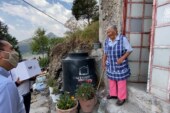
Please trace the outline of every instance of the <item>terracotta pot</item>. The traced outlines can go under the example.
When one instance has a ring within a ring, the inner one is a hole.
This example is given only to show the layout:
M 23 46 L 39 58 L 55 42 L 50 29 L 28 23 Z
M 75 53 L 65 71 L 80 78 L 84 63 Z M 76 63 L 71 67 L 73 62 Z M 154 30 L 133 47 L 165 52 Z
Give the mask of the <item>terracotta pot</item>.
M 59 109 L 56 105 L 56 113 L 77 113 L 78 102 L 77 102 L 76 106 L 72 108 L 65 110 Z
M 97 103 L 96 97 L 92 98 L 94 99 L 89 100 L 85 100 L 79 99 L 79 101 L 81 108 L 83 112 L 88 113 L 92 112 L 94 107 L 95 107 L 96 101 Z

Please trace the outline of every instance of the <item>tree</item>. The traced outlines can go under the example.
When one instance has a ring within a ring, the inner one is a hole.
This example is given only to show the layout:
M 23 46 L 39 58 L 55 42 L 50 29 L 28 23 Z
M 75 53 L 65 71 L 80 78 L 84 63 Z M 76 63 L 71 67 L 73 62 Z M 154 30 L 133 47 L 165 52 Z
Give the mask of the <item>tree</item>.
M 71 32 L 75 32 L 78 28 L 79 30 L 78 21 L 73 17 L 70 18 L 70 19 L 66 21 L 65 26 L 70 29 Z
M 94 8 L 93 16 L 92 17 L 92 21 L 94 22 L 99 21 L 99 6 L 97 4 Z
M 15 49 L 19 54 L 19 58 L 22 59 L 21 53 L 20 53 L 18 45 L 18 42 L 15 37 L 11 36 L 8 32 L 8 26 L 4 24 L 4 23 L 0 21 L 0 39 L 2 39 L 6 40 L 12 44 Z
M 79 19 L 83 18 L 81 19 L 87 19 L 89 24 L 90 24 L 90 19 L 93 19 L 98 11 L 96 12 L 97 7 L 97 3 L 96 0 L 74 0 L 73 2 L 72 13 L 78 21 Z
M 7 25 L 6 25 L 2 22 L 0 20 L 0 37 L 1 39 L 5 39 L 6 36 L 10 34 L 8 34 L 8 29 Z
M 31 44 L 31 48 L 33 53 L 41 54 L 39 53 L 43 54 L 43 58 L 45 53 L 48 54 L 49 48 L 49 42 L 48 38 L 45 34 L 46 31 L 44 29 L 38 28 L 35 32 L 34 37 L 33 35 L 33 40 Z
M 60 43 L 64 42 L 65 38 L 57 37 L 59 38 L 53 38 L 49 39 L 49 44 L 50 50 L 56 45 Z
M 72 16 L 71 18 L 66 21 L 65 25 L 68 29 L 69 27 L 70 33 L 72 33 L 76 32 L 76 31 L 81 29 L 85 27 L 86 25 L 87 27 L 87 22 L 83 21 L 77 21 L 75 17 Z M 66 35 L 68 32 L 67 30 Z

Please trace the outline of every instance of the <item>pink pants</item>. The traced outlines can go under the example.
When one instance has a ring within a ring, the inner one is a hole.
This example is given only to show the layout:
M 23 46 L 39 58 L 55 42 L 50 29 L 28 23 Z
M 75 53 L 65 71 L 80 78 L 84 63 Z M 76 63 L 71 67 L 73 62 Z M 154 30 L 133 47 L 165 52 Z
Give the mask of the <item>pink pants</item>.
M 112 80 L 109 79 L 109 90 L 110 96 L 117 96 L 119 100 L 122 100 L 127 98 L 127 91 L 126 84 L 126 80 L 122 80 L 118 81 Z

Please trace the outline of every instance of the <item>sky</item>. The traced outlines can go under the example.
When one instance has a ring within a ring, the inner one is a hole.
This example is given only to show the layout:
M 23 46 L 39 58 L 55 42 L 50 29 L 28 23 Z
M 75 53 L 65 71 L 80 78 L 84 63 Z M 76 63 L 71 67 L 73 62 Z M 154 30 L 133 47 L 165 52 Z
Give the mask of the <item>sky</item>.
M 61 24 L 59 22 L 55 21 L 42 13 L 33 8 L 27 4 L 22 0 L 0 0 L 0 21 L 1 21 L 7 25 L 9 29 L 8 29 L 10 34 L 15 37 L 19 41 L 21 41 L 32 37 L 35 31 L 38 27 L 44 28 L 46 31 L 46 33 L 52 32 L 57 36 L 63 36 L 64 34 L 68 29 Z M 73 0 L 24 0 L 51 16 L 61 22 L 61 23 L 65 23 L 66 21 L 72 17 L 71 11 Z

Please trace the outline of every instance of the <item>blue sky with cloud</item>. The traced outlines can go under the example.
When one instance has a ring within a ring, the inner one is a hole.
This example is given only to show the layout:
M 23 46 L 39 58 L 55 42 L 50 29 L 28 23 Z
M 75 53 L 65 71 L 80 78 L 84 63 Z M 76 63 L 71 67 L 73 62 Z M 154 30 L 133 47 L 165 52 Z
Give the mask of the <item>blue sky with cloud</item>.
M 69 29 L 64 27 L 64 26 L 48 17 L 40 12 L 36 10 L 21 0 L 0 0 L 0 20 L 6 24 L 9 28 L 9 32 L 11 35 L 16 37 L 18 41 L 20 41 L 26 39 L 31 38 L 34 33 L 35 30 L 39 27 L 45 28 L 48 34 L 48 32 L 52 32 L 58 36 L 63 36 L 64 32 Z M 26 1 L 40 9 L 46 13 L 50 15 L 59 21 L 63 23 L 64 23 L 72 16 L 71 11 L 72 4 L 73 0 L 24 0 Z

